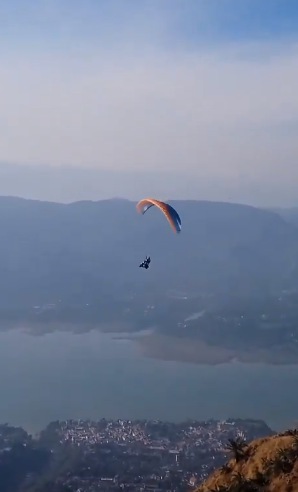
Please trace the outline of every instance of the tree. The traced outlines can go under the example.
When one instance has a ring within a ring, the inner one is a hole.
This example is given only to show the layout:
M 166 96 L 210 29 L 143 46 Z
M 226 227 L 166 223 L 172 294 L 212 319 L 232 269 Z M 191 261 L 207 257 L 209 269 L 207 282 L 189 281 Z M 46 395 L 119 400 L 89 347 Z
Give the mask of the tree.
M 208 492 L 230 492 L 230 487 L 228 486 L 220 485 L 216 485 L 215 488 L 209 490 Z
M 227 463 L 223 464 L 225 465 L 222 465 L 220 469 L 221 469 L 221 470 L 224 474 L 228 474 L 232 471 L 232 467 Z
M 262 473 L 259 471 L 257 471 L 255 475 L 251 480 L 252 483 L 259 487 L 263 487 L 267 485 L 268 485 L 269 481 L 268 476 L 267 478 L 266 474 Z
M 233 454 L 236 462 L 238 462 L 245 457 L 245 450 L 247 447 L 247 443 L 242 438 L 238 437 L 234 440 L 235 439 L 229 439 L 228 442 L 226 449 Z

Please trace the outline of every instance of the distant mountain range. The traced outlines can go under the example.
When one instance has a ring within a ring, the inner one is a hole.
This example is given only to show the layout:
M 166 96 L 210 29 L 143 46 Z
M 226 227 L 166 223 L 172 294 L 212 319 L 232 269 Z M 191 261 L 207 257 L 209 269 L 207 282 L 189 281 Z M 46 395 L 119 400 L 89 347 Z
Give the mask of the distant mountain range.
M 61 204 L 0 196 L 0 306 L 18 306 L 44 302 L 56 302 L 61 298 L 73 302 L 86 302 L 104 297 L 109 301 L 133 289 L 146 289 L 157 292 L 175 289 L 179 291 L 250 295 L 273 291 L 295 285 L 298 254 L 298 228 L 274 212 L 243 205 L 202 201 L 179 201 L 169 202 L 179 211 L 182 221 L 182 231 L 180 235 L 174 234 L 162 214 L 152 207 L 143 217 L 136 212 L 135 203 L 121 199 L 104 200 L 99 202 L 83 201 L 70 204 Z M 152 256 L 152 265 L 147 272 L 137 267 L 146 254 Z
M 188 172 L 184 169 L 179 170 L 147 167 L 140 165 L 139 169 L 105 169 L 103 164 L 93 167 L 76 167 L 72 165 L 57 166 L 41 163 L 37 165 L 21 164 L 0 161 L 0 195 L 18 196 L 23 198 L 39 200 L 46 200 L 67 203 L 82 200 L 99 200 L 122 196 L 134 200 L 139 199 L 143 196 L 170 197 L 177 199 L 195 199 L 249 204 L 262 207 L 279 206 L 283 207 L 297 204 L 297 193 L 295 180 L 272 179 L 262 182 L 252 179 L 247 176 L 214 176 L 200 175 L 200 169 Z
M 272 209 L 272 211 L 278 214 L 284 219 L 288 222 L 294 224 L 292 225 L 298 226 L 298 207 L 292 207 L 290 208 L 278 208 Z

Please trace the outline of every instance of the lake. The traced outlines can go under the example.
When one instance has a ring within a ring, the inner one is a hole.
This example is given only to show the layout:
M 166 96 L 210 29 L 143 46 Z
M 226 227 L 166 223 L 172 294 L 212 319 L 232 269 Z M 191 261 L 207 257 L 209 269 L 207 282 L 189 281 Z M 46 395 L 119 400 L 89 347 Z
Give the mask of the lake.
M 0 333 L 0 421 L 22 426 L 33 434 L 53 420 L 72 418 L 126 418 L 130 419 L 143 418 L 177 421 L 189 418 L 198 419 L 241 417 L 262 418 L 273 428 L 278 429 L 294 424 L 298 416 L 298 366 L 283 366 L 249 365 L 236 363 L 214 366 L 204 366 L 156 360 L 143 357 L 135 343 L 131 341 L 115 340 L 112 336 L 95 331 L 83 334 L 56 332 L 42 336 L 34 336 L 15 330 Z

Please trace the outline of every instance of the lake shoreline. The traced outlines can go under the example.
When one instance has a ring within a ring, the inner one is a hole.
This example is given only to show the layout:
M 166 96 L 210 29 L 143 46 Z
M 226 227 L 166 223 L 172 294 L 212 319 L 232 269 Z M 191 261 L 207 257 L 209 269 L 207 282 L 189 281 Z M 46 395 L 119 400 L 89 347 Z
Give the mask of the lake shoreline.
M 202 365 L 214 365 L 240 363 L 249 364 L 288 365 L 294 365 L 298 364 L 298 355 L 286 351 L 282 349 L 269 350 L 259 349 L 244 352 L 225 348 L 214 345 L 211 346 L 200 340 L 196 340 L 183 338 L 175 338 L 155 333 L 145 337 L 134 337 L 130 340 L 136 342 L 139 349 L 144 356 L 155 359 Z
M 281 366 L 294 365 L 298 365 L 298 353 L 288 350 L 284 347 L 277 347 L 268 349 L 258 348 L 246 351 L 223 347 L 216 345 L 210 345 L 199 339 L 164 335 L 158 332 L 155 326 L 149 329 L 139 330 L 126 323 L 110 323 L 94 325 L 61 323 L 61 324 L 52 323 L 38 324 L 34 325 L 25 323 L 19 326 L 16 326 L 0 331 L 5 332 L 12 330 L 20 331 L 34 337 L 40 337 L 57 332 L 62 332 L 80 335 L 86 334 L 93 331 L 101 333 L 104 335 L 109 335 L 116 341 L 128 341 L 132 342 L 136 345 L 143 356 L 150 358 L 159 360 L 177 362 L 200 365 L 207 365 L 214 366 L 224 364 L 242 363 L 247 364 L 261 364 Z
M 22 330 L 9 330 L 0 334 L 0 379 L 2 399 L 0 421 L 30 429 L 30 433 L 36 433 L 49 422 L 68 418 L 97 419 L 107 416 L 112 419 L 124 418 L 165 420 L 178 422 L 188 418 L 202 420 L 213 418 L 221 420 L 236 415 L 240 418 L 260 418 L 266 421 L 271 428 L 277 429 L 285 427 L 297 418 L 298 398 L 294 389 L 298 381 L 297 366 L 240 363 L 221 349 L 210 352 L 210 348 L 201 343 L 200 353 L 194 339 L 187 341 L 192 347 L 192 364 L 189 360 L 189 348 L 181 338 L 178 347 L 174 337 L 166 338 L 155 332 L 150 335 L 132 336 L 128 333 L 122 335 L 101 333 L 98 329 L 78 334 L 75 326 L 72 331 L 56 331 L 45 336 L 33 336 Z M 181 360 L 181 352 L 185 360 L 177 363 L 173 359 Z M 129 343 L 120 343 L 123 337 Z

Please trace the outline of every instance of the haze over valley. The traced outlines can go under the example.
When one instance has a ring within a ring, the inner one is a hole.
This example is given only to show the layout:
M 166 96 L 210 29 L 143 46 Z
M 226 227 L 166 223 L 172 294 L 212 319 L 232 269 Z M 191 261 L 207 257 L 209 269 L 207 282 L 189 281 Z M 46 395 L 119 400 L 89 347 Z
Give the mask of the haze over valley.
M 257 362 L 264 361 L 288 363 L 296 362 L 298 334 L 296 330 L 298 275 L 297 263 L 298 231 L 294 222 L 285 221 L 278 213 L 248 206 L 215 202 L 189 201 L 170 202 L 179 210 L 183 223 L 183 234 L 174 235 L 162 214 L 153 209 L 143 217 L 137 214 L 135 203 L 124 199 L 114 199 L 96 202 L 87 201 L 63 204 L 2 197 L 0 201 L 1 252 L 0 303 L 1 323 L 3 327 L 22 327 L 37 335 L 59 329 L 85 332 L 95 328 L 105 332 L 120 333 L 149 331 L 146 335 L 133 338 L 147 355 L 194 362 L 214 363 L 237 359 Z M 146 252 L 152 256 L 152 265 L 148 271 L 137 268 Z
M 298 488 L 298 391 L 298 166 L 298 0 L 8 0 L 0 1 L 0 395 L 0 492 L 295 492 Z

